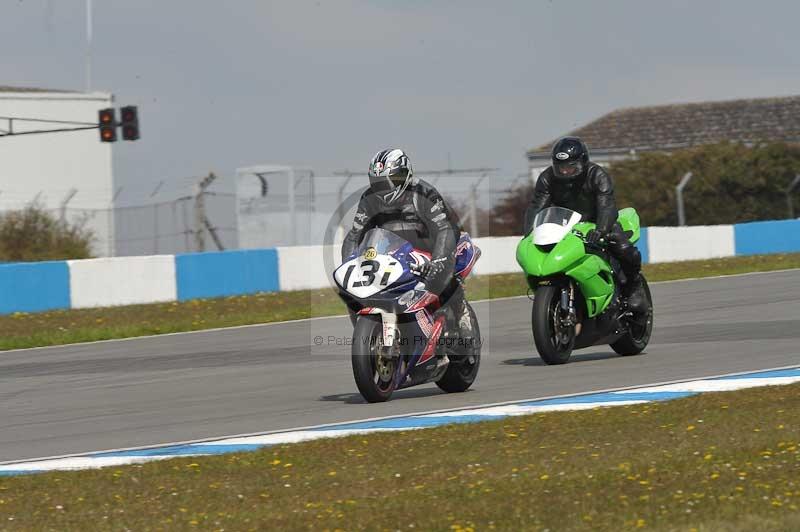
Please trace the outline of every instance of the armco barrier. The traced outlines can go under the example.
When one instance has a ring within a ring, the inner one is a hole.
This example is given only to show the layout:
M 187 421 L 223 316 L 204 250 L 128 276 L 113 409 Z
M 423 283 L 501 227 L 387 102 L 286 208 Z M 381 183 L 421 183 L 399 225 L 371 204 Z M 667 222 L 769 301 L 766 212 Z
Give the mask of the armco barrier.
M 333 257 L 336 252 L 318 245 L 269 249 L 197 253 L 173 256 L 129 257 L 49 262 L 0 264 L 0 314 L 41 311 L 65 308 L 81 308 L 194 299 L 266 292 L 324 288 L 330 286 L 328 268 L 325 264 L 323 252 Z M 742 255 L 788 252 L 800 252 L 800 219 L 719 226 L 657 227 L 644 229 L 638 245 L 644 261 L 650 263 Z M 478 275 L 520 272 L 514 256 L 519 237 L 475 238 L 483 253 L 473 272 Z
M 176 286 L 175 257 L 170 255 L 142 256 L 77 260 L 68 261 L 69 272 L 71 308 L 80 308 L 174 301 L 177 294 Z
M 745 255 L 790 252 L 800 251 L 800 219 L 791 220 L 744 223 L 735 225 L 735 255 Z
M 216 297 L 275 291 L 279 291 L 278 266 L 278 254 L 276 249 L 261 249 L 183 254 L 175 255 L 177 295 L 177 299 L 181 301 L 191 299 Z
M 0 265 L 0 313 L 5 314 L 16 312 L 36 312 L 70 307 L 69 269 L 67 263 L 62 261 L 54 262 L 16 263 Z

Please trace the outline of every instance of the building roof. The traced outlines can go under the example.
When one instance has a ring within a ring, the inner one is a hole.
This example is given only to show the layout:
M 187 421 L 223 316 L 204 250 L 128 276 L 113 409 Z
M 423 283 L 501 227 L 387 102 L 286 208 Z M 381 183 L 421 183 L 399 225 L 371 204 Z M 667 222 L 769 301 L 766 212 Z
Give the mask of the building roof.
M 593 151 L 663 150 L 724 141 L 746 142 L 769 141 L 800 141 L 800 96 L 781 97 L 664 105 L 618 109 L 599 118 L 588 124 L 569 133 L 581 137 Z M 544 152 L 549 152 L 552 142 L 529 150 L 529 156 L 536 156 Z

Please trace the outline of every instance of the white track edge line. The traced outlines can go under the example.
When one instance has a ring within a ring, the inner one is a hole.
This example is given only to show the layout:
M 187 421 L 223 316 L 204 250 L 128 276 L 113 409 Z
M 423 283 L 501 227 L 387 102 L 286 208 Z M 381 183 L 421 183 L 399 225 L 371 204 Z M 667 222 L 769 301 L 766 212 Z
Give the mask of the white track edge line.
M 383 416 L 326 424 L 321 424 L 285 429 L 247 433 L 149 445 L 92 451 L 79 453 L 0 462 L 0 466 L 68 458 L 87 457 L 91 455 L 102 453 L 114 453 L 152 449 L 175 446 L 201 444 L 213 444 L 213 442 L 235 438 L 243 438 L 330 428 L 358 423 L 365 423 L 410 417 L 444 413 L 495 407 L 523 403 L 583 396 L 604 393 L 608 393 L 704 380 L 715 379 L 751 374 L 800 368 L 798 364 L 761 369 L 658 382 L 572 393 L 475 405 L 465 405 L 458 407 Z M 720 393 L 718 392 L 698 392 L 702 393 Z

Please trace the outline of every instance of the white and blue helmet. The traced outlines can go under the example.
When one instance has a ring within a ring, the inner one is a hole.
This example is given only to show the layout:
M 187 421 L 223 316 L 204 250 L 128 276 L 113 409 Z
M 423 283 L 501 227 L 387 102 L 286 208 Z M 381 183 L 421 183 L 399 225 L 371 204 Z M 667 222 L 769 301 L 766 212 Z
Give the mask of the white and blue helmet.
M 371 190 L 387 204 L 391 204 L 399 198 L 406 189 L 413 176 L 413 170 L 410 160 L 403 150 L 398 148 L 390 148 L 377 153 L 370 163 L 368 174 Z

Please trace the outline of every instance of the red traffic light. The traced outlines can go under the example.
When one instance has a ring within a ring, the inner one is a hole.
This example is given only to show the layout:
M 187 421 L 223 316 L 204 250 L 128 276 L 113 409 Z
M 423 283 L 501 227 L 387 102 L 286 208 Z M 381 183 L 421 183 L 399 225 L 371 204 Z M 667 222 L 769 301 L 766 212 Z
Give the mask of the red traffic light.
M 117 126 L 115 113 L 115 109 L 111 108 L 107 108 L 99 110 L 98 115 L 98 123 L 100 135 L 100 140 L 103 142 L 115 142 L 117 138 L 116 128 Z

